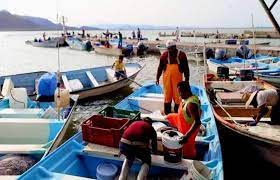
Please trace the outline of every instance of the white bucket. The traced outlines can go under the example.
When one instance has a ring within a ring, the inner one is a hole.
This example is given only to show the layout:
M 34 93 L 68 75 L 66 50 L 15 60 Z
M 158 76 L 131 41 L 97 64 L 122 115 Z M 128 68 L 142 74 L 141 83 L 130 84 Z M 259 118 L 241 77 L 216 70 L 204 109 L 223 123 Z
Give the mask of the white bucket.
M 14 88 L 10 90 L 9 99 L 9 104 L 10 108 L 26 108 L 28 107 L 27 100 L 28 102 L 27 90 L 24 88 Z
M 181 161 L 182 157 L 182 149 L 183 145 L 179 144 L 179 141 L 183 134 L 177 131 L 173 130 L 167 130 L 169 131 L 165 131 L 162 135 L 162 139 L 163 149 L 164 160 L 171 163 L 177 163 Z M 174 134 L 176 135 L 171 135 Z
M 212 177 L 211 170 L 206 166 L 202 163 L 200 161 L 194 160 L 192 163 L 191 167 L 186 178 L 188 180 L 192 179 L 193 180 L 210 180 Z

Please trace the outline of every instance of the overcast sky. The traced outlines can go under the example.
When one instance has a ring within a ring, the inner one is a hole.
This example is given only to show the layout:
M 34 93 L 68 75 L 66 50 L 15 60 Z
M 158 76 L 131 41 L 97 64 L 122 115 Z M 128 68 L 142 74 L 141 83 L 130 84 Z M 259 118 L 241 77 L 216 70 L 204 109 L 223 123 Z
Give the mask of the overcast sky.
M 83 25 L 106 24 L 140 24 L 161 25 L 184 26 L 207 27 L 251 27 L 251 14 L 254 15 L 255 26 L 272 26 L 259 1 L 260 0 L 0 0 L 0 10 L 5 9 L 14 14 L 26 15 L 42 17 L 55 21 L 57 12 L 61 15 L 67 16 L 68 21 L 67 25 Z M 280 20 L 280 2 L 278 2 L 274 8 L 273 12 L 279 22 Z M 266 0 L 269 4 L 274 0 Z

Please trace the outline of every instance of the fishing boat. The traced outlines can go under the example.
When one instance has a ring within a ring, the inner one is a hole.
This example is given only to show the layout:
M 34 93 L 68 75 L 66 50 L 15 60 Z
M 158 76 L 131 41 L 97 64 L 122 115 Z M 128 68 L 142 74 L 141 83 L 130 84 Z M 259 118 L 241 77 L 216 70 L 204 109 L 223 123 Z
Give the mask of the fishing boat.
M 256 71 L 269 69 L 269 65 L 263 62 L 268 61 L 272 60 L 270 59 L 272 58 L 258 59 L 251 59 L 249 60 L 236 57 L 230 57 L 232 58 L 222 60 L 211 58 L 207 60 L 207 63 L 209 71 L 210 72 L 215 74 L 217 72 L 217 68 L 220 67 L 228 67 L 229 69 L 229 74 L 235 74 L 241 70 L 249 70 Z
M 214 117 L 212 112 L 211 105 L 208 100 L 207 95 L 205 91 L 202 87 L 196 86 L 191 87 L 193 93 L 198 96 L 201 102 L 201 106 L 202 114 L 201 121 L 204 127 L 206 127 L 206 133 L 203 135 L 197 137 L 196 140 L 197 153 L 201 159 L 199 159 L 209 167 L 213 172 L 213 179 L 223 179 L 223 166 L 221 149 L 218 132 L 216 126 Z M 141 118 L 148 117 L 153 119 L 154 121 L 168 123 L 161 114 L 160 112 L 164 109 L 163 104 L 164 104 L 163 97 L 163 92 L 162 87 L 154 84 L 147 84 L 134 92 L 115 106 L 115 108 L 124 109 L 122 110 L 141 111 Z M 157 137 L 160 137 L 159 133 Z
M 41 39 L 34 41 L 36 40 L 30 41 L 26 41 L 25 44 L 32 45 L 35 47 L 41 47 L 50 48 L 54 48 L 58 47 L 58 42 L 60 47 L 67 46 L 68 44 L 66 43 L 64 38 L 62 37 L 54 37 L 56 38 L 51 38 L 47 40 L 39 40 Z
M 259 109 L 255 108 L 251 106 L 246 109 L 245 106 L 246 100 L 243 99 L 243 93 L 248 90 L 252 87 L 259 89 L 271 89 L 275 88 L 275 87 L 263 81 L 223 81 L 215 80 L 207 79 L 205 76 L 205 87 L 207 91 L 209 98 L 212 102 L 213 112 L 215 117 L 217 121 L 217 124 L 224 133 L 228 136 L 234 137 L 236 143 L 240 142 L 245 142 L 245 146 L 252 147 L 255 152 L 266 161 L 280 167 L 280 126 L 276 125 L 269 125 L 270 118 L 266 117 L 261 119 L 257 126 L 245 126 L 249 122 L 254 121 L 252 116 L 257 114 Z
M 255 74 L 255 77 L 270 83 L 278 87 L 280 87 L 280 68 L 277 68 L 279 69 L 273 72 L 263 72 Z
M 77 95 L 71 95 L 69 106 L 60 109 L 58 114 L 56 104 L 55 102 L 42 102 L 30 100 L 27 96 L 26 90 L 23 88 L 12 88 L 9 92 L 11 93 L 0 101 L 0 152 L 1 160 L 8 155 L 14 155 L 31 158 L 33 161 L 38 162 L 43 157 L 58 147 L 62 142 L 62 138 L 65 134 L 67 128 L 71 122 L 71 117 L 77 103 L 78 97 Z M 7 171 L 5 172 L 1 169 L 0 179 L 4 178 L 15 177 L 10 175 L 14 172 L 12 167 L 6 167 Z M 16 172 L 19 173 L 20 169 Z M 21 168 L 27 168 L 26 166 Z M 13 175 L 19 175 L 18 173 Z M 10 157 L 11 160 L 13 156 Z
M 21 176 L 19 179 L 28 179 L 33 178 L 38 179 L 45 178 L 62 179 L 60 178 L 83 179 L 91 179 L 100 178 L 101 166 L 105 164 L 111 169 L 114 165 L 115 177 L 111 177 L 112 179 L 117 177 L 120 170 L 124 159 L 124 157 L 119 155 L 119 149 L 95 144 L 93 144 L 83 141 L 81 131 L 60 147 Z M 192 87 L 194 92 L 200 95 L 201 99 L 203 102 L 202 108 L 204 113 L 202 119 L 207 128 L 206 135 L 197 140 L 198 145 L 199 144 L 202 161 L 201 162 L 208 167 L 209 174 L 211 173 L 212 179 L 217 180 L 223 179 L 223 169 L 220 145 L 214 119 L 208 100 L 202 97 L 206 97 L 205 91 L 199 87 Z M 194 164 L 201 161 L 188 159 L 184 159 L 179 163 L 167 163 L 162 155 L 152 155 L 152 164 L 149 170 L 148 178 L 157 179 L 184 179 L 186 174 L 191 171 Z M 141 98 L 150 100 L 144 104 L 150 104 L 147 108 L 152 111 L 154 107 L 157 110 L 162 107 L 158 102 L 162 102 L 162 88 L 153 84 L 142 87 L 114 107 L 125 109 L 138 109 L 133 105 L 128 102 L 134 102 L 136 105 L 138 100 L 130 98 Z M 128 179 L 136 179 L 137 174 L 141 166 L 140 162 L 136 161 L 131 168 Z M 137 108 L 146 114 L 147 112 L 140 108 Z M 112 174 L 112 170 L 108 170 L 108 174 Z M 151 101 L 151 99 L 156 99 L 156 101 Z
M 75 37 L 68 37 L 66 40 L 66 41 L 70 48 L 75 50 L 79 50 L 83 51 L 83 50 L 87 51 L 91 51 L 92 50 L 92 46 L 90 41 L 83 41 L 82 39 Z
M 112 92 L 119 89 L 124 87 L 130 85 L 137 75 L 143 68 L 140 64 L 136 63 L 127 63 L 126 66 L 127 78 L 122 79 L 118 80 L 114 77 L 115 71 L 111 69 L 111 66 L 107 66 L 92 68 L 71 71 L 61 72 L 61 77 L 63 86 L 72 94 L 78 94 L 81 96 L 78 98 L 82 99 L 94 96 L 97 96 Z M 26 88 L 29 96 L 34 96 L 37 94 L 36 89 L 36 85 L 39 78 L 47 72 L 41 71 L 42 72 L 37 72 L 21 74 L 12 75 L 4 76 L 0 77 L 0 86 L 2 86 L 5 80 L 9 78 L 13 81 L 15 87 L 22 87 Z
M 170 33 L 162 32 L 164 33 L 160 32 L 158 33 L 159 37 L 169 37 L 176 36 L 176 33 L 174 32 Z
M 96 53 L 108 55 L 114 56 L 118 56 L 123 55 L 123 51 L 122 49 L 117 47 L 118 46 L 107 47 L 100 45 L 94 45 L 94 49 Z

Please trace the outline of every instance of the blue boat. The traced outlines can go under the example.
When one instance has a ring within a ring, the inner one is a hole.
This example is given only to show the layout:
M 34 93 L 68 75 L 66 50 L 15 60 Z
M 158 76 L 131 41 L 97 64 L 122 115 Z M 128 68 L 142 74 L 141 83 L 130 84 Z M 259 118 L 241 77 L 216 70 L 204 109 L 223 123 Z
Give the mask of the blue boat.
M 268 70 L 270 67 L 269 63 L 274 62 L 272 61 L 276 58 L 274 57 L 273 57 L 258 55 L 260 56 L 256 56 L 256 59 L 244 59 L 236 57 L 232 57 L 227 59 L 220 60 L 211 58 L 207 60 L 208 68 L 210 72 L 216 74 L 217 70 L 217 68 L 222 66 L 224 67 L 228 67 L 229 69 L 229 73 L 231 74 L 235 74 L 239 72 L 241 71 L 239 70 L 250 70 L 257 71 L 264 70 Z
M 61 72 L 61 81 L 64 87 L 72 94 L 80 94 L 79 98 L 82 99 L 94 96 L 97 96 L 112 92 L 119 89 L 124 87 L 130 85 L 137 75 L 143 68 L 140 64 L 136 63 L 126 63 L 127 78 L 122 78 L 119 80 L 116 79 L 114 75 L 116 73 L 111 68 L 111 66 L 107 66 L 99 67 L 77 70 Z M 3 84 L 5 79 L 10 78 L 13 82 L 15 87 L 22 87 L 26 88 L 29 96 L 34 96 L 37 94 L 36 90 L 36 86 L 38 79 L 47 72 L 42 71 L 40 72 L 36 72 L 20 74 L 4 76 L 0 77 L 0 88 Z
M 36 162 L 40 160 L 45 155 L 46 155 L 58 147 L 62 142 L 62 138 L 65 134 L 66 130 L 70 123 L 72 114 L 78 99 L 78 95 L 72 95 L 71 97 L 69 106 L 60 110 L 60 114 L 55 110 L 56 106 L 55 102 L 45 102 L 33 101 L 28 98 L 26 92 L 25 101 L 22 97 L 20 101 L 13 95 L 3 98 L 0 102 L 0 160 L 11 154 L 19 156 L 28 157 L 32 159 Z M 8 175 L 1 170 L 0 178 L 4 178 L 1 175 Z M 11 93 L 15 93 L 12 89 Z M 13 175 L 19 175 L 18 173 Z M 6 178 L 9 176 L 3 176 Z
M 98 145 L 88 144 L 82 140 L 82 133 L 80 132 L 73 137 L 55 151 L 34 166 L 21 176 L 19 178 L 20 180 L 35 179 L 63 179 L 67 178 L 78 179 L 87 179 L 96 178 L 98 174 L 97 170 L 100 164 L 104 163 L 108 163 L 112 164 L 120 170 L 124 159 L 118 156 L 118 149 L 101 147 L 98 151 Z M 201 157 L 201 162 L 207 166 L 212 171 L 212 179 L 217 180 L 223 179 L 223 168 L 220 143 L 216 126 L 210 103 L 207 98 L 205 91 L 200 87 L 193 86 L 192 91 L 199 96 L 202 103 L 202 111 L 203 109 L 202 122 L 206 128 L 206 134 L 196 140 L 199 153 Z M 148 178 L 167 179 L 180 179 L 188 170 L 189 172 L 192 167 L 193 162 L 198 162 L 188 159 L 182 159 L 182 162 L 178 164 L 174 164 L 165 162 L 163 156 L 159 155 L 152 155 L 152 165 L 149 171 Z M 149 107 L 140 107 L 141 103 L 137 100 L 149 99 L 151 105 L 151 100 L 161 107 L 162 105 L 162 88 L 153 84 L 151 85 L 146 85 L 139 89 L 114 107 L 130 110 L 139 110 L 146 113 L 154 110 L 152 105 Z M 135 174 L 139 173 L 140 166 L 140 162 L 135 162 L 131 169 L 132 176 L 127 179 L 135 179 Z

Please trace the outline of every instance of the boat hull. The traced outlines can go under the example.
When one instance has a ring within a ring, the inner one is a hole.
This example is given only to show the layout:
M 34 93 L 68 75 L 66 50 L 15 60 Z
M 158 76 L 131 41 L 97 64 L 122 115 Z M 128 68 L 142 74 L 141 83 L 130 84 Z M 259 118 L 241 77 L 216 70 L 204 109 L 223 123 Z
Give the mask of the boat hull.
M 122 49 L 116 48 L 106 48 L 102 46 L 94 46 L 94 49 L 96 53 L 102 54 L 115 56 L 119 56 L 123 54 L 122 51 Z

